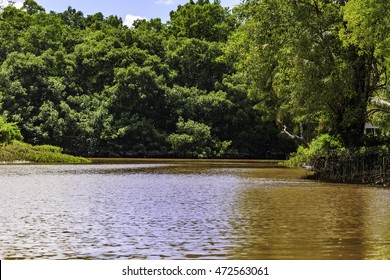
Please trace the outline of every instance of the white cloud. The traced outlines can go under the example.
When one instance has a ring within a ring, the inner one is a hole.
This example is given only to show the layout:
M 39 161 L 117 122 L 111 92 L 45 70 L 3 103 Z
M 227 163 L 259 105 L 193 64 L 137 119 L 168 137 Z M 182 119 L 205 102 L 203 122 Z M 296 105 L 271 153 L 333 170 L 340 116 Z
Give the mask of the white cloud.
M 168 5 L 173 5 L 175 1 L 173 0 L 158 0 L 154 2 L 159 5 L 165 5 L 170 6 Z
M 140 19 L 143 20 L 141 19 L 146 19 L 145 17 L 139 16 L 128 14 L 127 14 L 125 18 L 124 25 L 129 26 L 127 27 L 132 27 L 132 26 L 134 22 L 135 21 Z
M 5 7 L 9 5 L 13 4 L 13 6 L 19 9 L 22 8 L 23 4 L 23 2 L 18 2 L 12 3 L 11 1 L 1 0 L 0 1 L 0 7 Z
M 14 5 L 16 8 L 21 9 L 23 5 L 23 3 L 21 2 L 15 2 Z

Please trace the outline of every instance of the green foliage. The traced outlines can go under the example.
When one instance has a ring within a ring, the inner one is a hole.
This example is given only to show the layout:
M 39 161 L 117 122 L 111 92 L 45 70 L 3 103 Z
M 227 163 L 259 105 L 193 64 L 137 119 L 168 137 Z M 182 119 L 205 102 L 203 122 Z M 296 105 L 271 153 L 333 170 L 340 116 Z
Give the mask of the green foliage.
M 387 139 L 387 144 L 382 145 L 378 145 L 369 147 L 361 147 L 353 152 L 354 154 L 359 155 L 365 155 L 363 156 L 371 155 L 378 156 L 389 155 L 390 151 L 389 139 Z
M 87 159 L 81 157 L 77 157 L 65 154 L 62 154 L 62 150 L 61 148 L 48 145 L 37 146 L 33 146 L 29 144 L 13 140 L 15 141 L 5 144 L 0 145 L 0 161 L 5 162 L 23 162 L 46 163 L 90 163 L 91 161 Z
M 349 0 L 344 7 L 344 18 L 347 23 L 347 28 L 342 31 L 341 35 L 344 40 L 345 44 L 357 46 L 361 54 L 366 54 L 370 55 L 374 54 L 376 58 L 384 60 L 388 68 L 390 61 L 390 16 L 388 12 L 390 9 L 390 2 L 385 0 Z
M 170 39 L 167 44 L 167 61 L 170 67 L 178 73 L 172 81 L 179 86 L 192 87 L 197 87 L 200 89 L 211 91 L 214 87 L 215 83 L 222 80 L 223 75 L 228 72 L 228 63 L 225 61 L 219 61 L 218 59 L 223 53 L 221 44 L 192 38 L 186 38 L 182 39 Z
M 43 7 L 39 5 L 33 0 L 25 0 L 22 7 L 22 10 L 26 11 L 29 14 L 35 14 L 40 12 L 44 12 L 45 11 Z
M 23 138 L 21 133 L 16 123 L 10 123 L 6 122 L 5 118 L 0 116 L 0 143 L 9 143 L 14 140 L 22 140 Z
M 173 88 L 167 89 L 166 93 L 167 103 L 169 107 L 173 109 L 172 115 L 189 119 L 197 120 L 202 122 L 211 124 L 216 122 L 217 119 L 230 112 L 231 108 L 234 104 L 229 100 L 226 93 L 222 91 L 214 92 L 209 92 L 193 87 L 189 88 L 185 87 L 174 86 Z
M 380 0 L 376 1 L 370 0 L 352 0 L 347 2 L 344 8 L 344 18 L 346 22 L 346 29 L 341 31 L 340 35 L 345 45 L 351 47 L 356 47 L 360 56 L 365 57 L 367 62 L 372 64 L 372 70 L 375 74 L 370 78 L 374 80 L 374 86 L 372 90 L 375 94 L 371 100 L 369 108 L 369 113 L 370 121 L 379 125 L 384 131 L 384 133 L 389 133 L 390 129 L 390 92 L 387 84 L 390 68 L 390 17 L 389 12 L 390 6 L 390 2 L 385 0 Z
M 124 26 L 122 20 L 116 16 L 105 17 L 102 13 L 86 16 L 81 12 L 70 7 L 62 13 L 47 12 L 35 1 L 25 1 L 22 10 L 9 5 L 0 11 L 0 114 L 6 116 L 11 125 L 17 123 L 25 142 L 36 145 L 47 144 L 61 147 L 68 153 L 92 156 L 168 156 L 174 153 L 185 156 L 206 157 L 217 157 L 227 153 L 231 156 L 262 157 L 277 155 L 284 157 L 291 149 L 291 141 L 280 136 L 274 119 L 267 119 L 252 108 L 257 104 L 248 98 L 249 87 L 241 71 L 236 71 L 232 66 L 236 59 L 224 55 L 228 38 L 238 26 L 237 15 L 222 7 L 219 1 L 199 1 L 187 3 L 171 13 L 171 21 L 164 23 L 159 19 L 137 21 L 131 28 Z M 15 135 L 8 139 L 20 139 Z
M 171 144 L 173 151 L 178 154 L 188 156 L 202 158 L 213 156 L 222 156 L 228 149 L 231 143 L 232 142 L 226 141 L 221 142 L 217 139 L 211 135 L 211 128 L 205 124 L 193 121 L 193 120 L 184 121 L 184 118 L 179 118 L 177 125 L 177 129 L 176 133 L 169 135 L 167 139 L 168 143 Z
M 345 150 L 345 149 L 338 138 L 333 137 L 328 134 L 322 134 L 316 138 L 310 143 L 308 147 L 299 146 L 297 152 L 291 154 L 290 158 L 282 164 L 288 167 L 301 167 L 305 165 L 310 165 L 312 161 L 319 158 L 328 156 L 331 152 L 335 152 L 339 153 Z
M 135 29 L 133 29 L 132 38 L 137 45 L 140 49 L 147 50 L 151 55 L 155 55 L 161 58 L 165 56 L 165 43 L 167 36 L 167 26 L 162 23 L 160 19 L 152 19 L 149 21 L 144 20 L 140 21 L 137 21 L 134 23 Z
M 199 0 L 195 4 L 194 0 L 182 6 L 178 7 L 177 11 L 172 11 L 170 15 L 170 29 L 173 34 L 178 37 L 195 38 L 208 41 L 226 41 L 230 33 L 235 29 L 236 23 L 235 18 L 229 12 L 227 8 L 223 8 L 220 4 L 220 1 L 215 1 L 211 4 L 210 1 Z
M 304 123 L 307 127 L 312 128 L 308 136 L 308 140 L 322 133 L 331 131 L 332 135 L 340 135 L 342 142 L 349 147 L 359 145 L 367 117 L 367 108 L 371 97 L 387 82 L 383 75 L 384 58 L 380 60 L 375 55 L 376 51 L 365 44 L 364 25 L 370 26 L 371 34 L 368 38 L 379 38 L 382 43 L 389 38 L 387 30 L 388 14 L 384 1 L 348 1 L 344 10 L 344 1 L 330 1 L 326 0 L 312 1 L 266 0 L 262 1 L 246 0 L 237 10 L 244 23 L 232 38 L 227 49 L 229 57 L 237 61 L 236 68 L 245 75 L 249 95 L 257 104 L 257 108 L 264 117 L 287 125 Z M 371 20 L 378 18 L 379 25 L 367 22 L 362 26 L 366 16 Z M 367 2 L 377 2 L 372 6 Z

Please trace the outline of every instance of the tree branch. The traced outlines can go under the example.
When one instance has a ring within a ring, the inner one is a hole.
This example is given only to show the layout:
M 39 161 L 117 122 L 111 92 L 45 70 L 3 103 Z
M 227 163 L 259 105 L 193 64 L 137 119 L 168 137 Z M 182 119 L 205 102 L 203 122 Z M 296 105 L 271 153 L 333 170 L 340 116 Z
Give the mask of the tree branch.
M 307 147 L 309 146 L 308 142 L 304 139 L 303 134 L 303 125 L 304 124 L 300 123 L 300 136 L 295 134 L 290 134 L 292 133 L 288 132 L 287 127 L 286 125 L 283 125 L 283 128 L 282 133 L 285 134 L 291 139 L 299 143 L 305 145 L 303 146 Z

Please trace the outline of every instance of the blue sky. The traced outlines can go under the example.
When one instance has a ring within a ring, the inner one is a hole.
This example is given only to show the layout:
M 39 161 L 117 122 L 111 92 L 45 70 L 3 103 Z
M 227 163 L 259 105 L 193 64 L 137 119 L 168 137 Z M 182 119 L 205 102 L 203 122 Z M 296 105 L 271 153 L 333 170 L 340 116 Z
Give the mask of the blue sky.
M 144 18 L 148 19 L 155 18 L 160 18 L 164 21 L 168 20 L 170 11 L 176 10 L 177 6 L 187 3 L 190 0 L 107 0 L 34 0 L 40 5 L 44 7 L 47 12 L 52 11 L 59 12 L 63 12 L 70 6 L 82 12 L 86 15 L 94 14 L 101 11 L 105 16 L 116 15 L 120 17 L 129 24 L 135 19 L 140 18 Z M 240 0 L 221 0 L 221 5 L 232 8 L 235 5 L 240 3 Z M 17 6 L 24 0 L 14 0 Z

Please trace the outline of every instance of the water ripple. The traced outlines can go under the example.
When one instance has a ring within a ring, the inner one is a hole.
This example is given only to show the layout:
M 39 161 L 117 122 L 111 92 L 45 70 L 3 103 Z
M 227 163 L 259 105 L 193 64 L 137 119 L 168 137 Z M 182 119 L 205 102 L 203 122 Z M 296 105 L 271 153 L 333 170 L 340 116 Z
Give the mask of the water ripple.
M 236 167 L 232 164 L 215 166 L 165 163 L 161 164 L 134 164 L 98 165 L 54 165 L 0 166 L 0 258 L 5 259 L 328 259 L 390 259 L 390 215 L 388 209 L 390 202 L 389 190 L 351 186 L 328 185 L 299 180 L 294 172 L 286 170 Z

